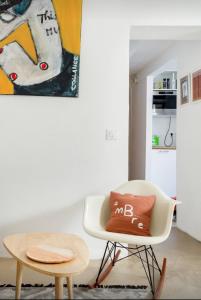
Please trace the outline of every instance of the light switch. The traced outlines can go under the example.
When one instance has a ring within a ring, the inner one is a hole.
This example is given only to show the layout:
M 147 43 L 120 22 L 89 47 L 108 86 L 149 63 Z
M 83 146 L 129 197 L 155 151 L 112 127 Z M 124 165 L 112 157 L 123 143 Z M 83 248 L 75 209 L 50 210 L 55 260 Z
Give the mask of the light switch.
M 117 130 L 111 129 L 106 129 L 105 134 L 105 140 L 110 141 L 117 141 L 119 139 L 119 135 Z

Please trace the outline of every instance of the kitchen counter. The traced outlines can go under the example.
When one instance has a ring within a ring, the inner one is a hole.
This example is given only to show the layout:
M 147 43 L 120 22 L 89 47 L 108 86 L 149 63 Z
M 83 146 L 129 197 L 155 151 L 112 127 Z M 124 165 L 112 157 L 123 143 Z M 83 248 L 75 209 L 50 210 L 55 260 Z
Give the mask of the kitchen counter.
M 152 146 L 152 149 L 161 150 L 176 150 L 176 147 L 175 146 L 171 147 L 161 146 Z

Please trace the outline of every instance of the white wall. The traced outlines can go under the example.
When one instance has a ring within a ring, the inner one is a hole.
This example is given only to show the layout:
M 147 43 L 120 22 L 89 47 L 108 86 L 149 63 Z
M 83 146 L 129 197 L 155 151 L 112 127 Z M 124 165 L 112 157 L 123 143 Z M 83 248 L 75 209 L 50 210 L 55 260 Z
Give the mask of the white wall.
M 56 231 L 73 232 L 79 234 L 88 242 L 92 255 L 98 257 L 102 251 L 103 243 L 90 238 L 82 231 L 83 202 L 86 195 L 105 192 L 112 189 L 127 180 L 128 140 L 128 120 L 129 62 L 129 33 L 131 25 L 201 25 L 201 20 L 200 16 L 201 4 L 199 0 L 192 1 L 170 0 L 169 5 L 158 0 L 149 1 L 143 0 L 83 0 L 83 9 L 80 87 L 80 97 L 76 100 L 70 99 L 27 97 L 14 97 L 0 96 L 0 197 L 1 201 L 0 238 L 12 233 L 27 231 Z M 115 142 L 105 142 L 105 128 L 113 128 L 119 130 L 119 140 Z M 137 28 L 134 32 L 139 33 Z
M 201 101 L 180 106 L 179 105 L 178 114 L 177 139 L 178 148 L 177 155 L 177 193 L 178 197 L 182 202 L 178 209 L 178 227 L 191 235 L 200 241 L 201 241 L 201 220 L 200 216 L 201 208 L 201 179 L 200 175 L 201 163 L 201 149 L 200 130 L 199 130 L 201 123 Z M 178 61 L 179 69 L 178 78 L 181 78 L 189 73 L 201 68 L 200 56 L 201 46 L 201 41 L 190 43 L 184 42 L 178 51 Z
M 146 101 L 143 100 L 147 98 L 147 82 L 146 78 L 142 78 L 144 79 L 139 82 L 131 82 L 132 87 L 137 85 L 138 89 L 132 88 L 132 98 L 130 108 L 130 116 L 131 120 L 130 129 L 130 136 L 132 133 L 132 137 L 130 139 L 130 151 L 133 151 L 130 154 L 130 166 L 129 164 L 130 172 L 130 179 L 145 179 L 145 175 L 146 163 L 145 159 L 146 155 L 146 125 L 147 127 L 146 119 L 146 114 L 147 108 Z
M 104 242 L 94 240 L 85 234 L 82 228 L 83 205 L 85 197 L 90 194 L 103 194 L 113 189 L 128 179 L 128 102 L 129 84 L 128 80 L 129 66 L 128 48 L 129 44 L 129 26 L 122 26 L 121 20 L 112 21 L 108 15 L 104 15 L 107 1 L 96 1 L 84 1 L 83 6 L 80 82 L 80 95 L 79 99 L 59 98 L 25 97 L 14 97 L 0 96 L 0 197 L 1 201 L 0 234 L 1 239 L 8 234 L 19 232 L 40 231 L 59 231 L 76 233 L 80 235 L 88 242 L 92 257 L 99 257 L 103 251 Z M 105 128 L 117 129 L 119 134 L 119 140 L 115 142 L 105 141 Z M 5 253 L 1 247 L 1 256 Z
M 201 220 L 200 216 L 201 204 L 200 200 L 201 194 L 201 182 L 200 177 L 201 161 L 200 156 L 201 146 L 201 142 L 199 138 L 199 133 L 201 110 L 201 102 L 187 104 L 180 107 L 180 86 L 178 85 L 178 98 L 177 121 L 177 199 L 182 201 L 182 205 L 178 206 L 177 210 L 178 212 L 177 226 L 182 230 L 186 232 L 195 238 L 201 241 Z M 172 58 L 176 59 L 177 63 L 178 77 L 178 83 L 180 78 L 192 72 L 201 68 L 200 57 L 201 45 L 201 41 L 177 41 L 174 46 L 168 50 L 156 60 L 150 64 L 138 76 L 143 83 L 145 77 L 151 73 L 155 68 Z M 142 96 L 144 93 L 144 87 L 141 88 Z M 137 94 L 141 93 L 137 85 Z M 146 102 L 146 98 L 141 101 Z

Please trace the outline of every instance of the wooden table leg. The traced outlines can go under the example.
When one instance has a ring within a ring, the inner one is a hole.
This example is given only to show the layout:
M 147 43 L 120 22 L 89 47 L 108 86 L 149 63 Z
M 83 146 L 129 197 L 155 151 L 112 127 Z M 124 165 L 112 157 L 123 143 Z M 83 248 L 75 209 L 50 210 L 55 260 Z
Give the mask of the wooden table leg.
M 61 277 L 55 277 L 55 299 L 63 299 L 63 278 Z
M 73 299 L 73 287 L 72 276 L 68 276 L 70 277 L 67 277 L 67 281 L 68 295 L 68 299 L 71 299 L 69 300 Z
M 18 260 L 17 263 L 16 278 L 16 293 L 15 297 L 17 300 L 20 299 L 21 290 L 22 278 L 22 271 L 23 267 L 22 262 L 21 264 Z

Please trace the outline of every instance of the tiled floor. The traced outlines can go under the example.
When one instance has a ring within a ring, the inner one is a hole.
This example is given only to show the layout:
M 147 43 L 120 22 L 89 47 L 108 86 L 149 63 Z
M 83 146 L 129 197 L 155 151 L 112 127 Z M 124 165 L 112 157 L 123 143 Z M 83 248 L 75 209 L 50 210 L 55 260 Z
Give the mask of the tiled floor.
M 201 243 L 188 236 L 174 227 L 168 240 L 168 241 L 155 248 L 155 252 L 160 263 L 163 257 L 167 257 L 167 272 L 164 289 L 163 288 L 162 299 L 201 299 Z M 126 285 L 141 284 L 147 284 L 142 267 L 136 259 L 130 259 L 118 263 L 105 281 L 105 284 L 121 284 Z M 9 282 L 14 283 L 15 267 L 13 260 L 0 259 L 0 283 Z M 88 283 L 94 279 L 101 261 L 95 260 L 90 262 L 88 269 L 82 274 L 75 279 L 74 283 Z M 24 277 L 28 283 L 32 283 L 41 282 L 45 284 L 49 283 L 51 279 L 46 276 L 38 275 L 37 273 L 27 270 L 25 271 Z

